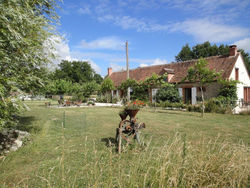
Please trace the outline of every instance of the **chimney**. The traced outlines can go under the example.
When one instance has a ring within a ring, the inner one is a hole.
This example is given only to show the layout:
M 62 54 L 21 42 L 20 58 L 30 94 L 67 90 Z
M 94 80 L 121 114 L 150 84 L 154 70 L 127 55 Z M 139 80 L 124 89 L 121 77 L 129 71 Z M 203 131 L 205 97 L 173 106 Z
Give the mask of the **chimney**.
M 168 73 L 167 78 L 167 80 L 169 83 L 174 76 L 174 73 Z
M 237 45 L 233 45 L 229 46 L 229 56 L 235 56 L 237 53 Z
M 167 80 L 169 83 L 174 76 L 174 70 L 172 69 L 164 68 L 164 70 L 167 74 Z
M 112 68 L 110 66 L 108 69 L 108 75 L 109 77 L 112 73 Z

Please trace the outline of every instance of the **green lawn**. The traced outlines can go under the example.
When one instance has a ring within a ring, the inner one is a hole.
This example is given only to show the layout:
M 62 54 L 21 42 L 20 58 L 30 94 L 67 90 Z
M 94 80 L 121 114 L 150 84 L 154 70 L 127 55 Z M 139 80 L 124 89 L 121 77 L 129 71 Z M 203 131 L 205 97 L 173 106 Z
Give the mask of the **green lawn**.
M 146 128 L 143 132 L 143 139 L 145 144 L 142 148 L 136 144 L 124 149 L 122 154 L 118 155 L 113 145 L 109 146 L 109 139 L 113 144 L 116 129 L 120 120 L 118 113 L 120 109 L 99 107 L 57 109 L 59 108 L 46 108 L 43 102 L 26 102 L 31 109 L 22 115 L 20 127 L 32 133 L 31 140 L 16 152 L 10 153 L 0 159 L 0 187 L 7 187 L 182 187 L 199 186 L 226 187 L 230 186 L 239 187 L 248 187 L 250 155 L 249 151 L 250 137 L 250 116 L 234 115 L 208 114 L 202 119 L 199 113 L 182 112 L 148 109 L 141 110 L 138 114 L 138 122 L 146 122 Z M 65 111 L 65 129 L 62 128 L 63 115 Z

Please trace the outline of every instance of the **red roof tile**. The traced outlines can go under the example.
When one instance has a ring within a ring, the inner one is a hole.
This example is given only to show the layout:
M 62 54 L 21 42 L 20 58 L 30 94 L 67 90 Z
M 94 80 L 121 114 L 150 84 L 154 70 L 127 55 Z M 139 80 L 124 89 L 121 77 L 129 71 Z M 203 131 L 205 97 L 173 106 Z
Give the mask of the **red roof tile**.
M 142 67 L 130 70 L 130 79 L 133 79 L 137 81 L 142 81 L 149 77 L 154 73 L 158 74 L 156 75 L 161 75 L 165 73 L 167 68 L 168 69 L 173 69 L 174 71 L 174 75 L 172 79 L 171 78 L 171 83 L 177 83 L 181 81 L 187 74 L 187 70 L 194 65 L 197 61 L 198 60 L 191 60 L 189 61 L 159 65 L 154 66 Z M 238 52 L 236 56 L 216 56 L 205 58 L 208 62 L 208 66 L 212 71 L 212 69 L 216 71 L 217 72 L 222 71 L 222 76 L 224 79 L 228 79 L 239 55 L 239 53 Z M 121 71 L 119 72 L 114 72 L 109 76 L 113 81 L 115 86 L 119 86 L 125 79 L 126 81 L 126 71 Z

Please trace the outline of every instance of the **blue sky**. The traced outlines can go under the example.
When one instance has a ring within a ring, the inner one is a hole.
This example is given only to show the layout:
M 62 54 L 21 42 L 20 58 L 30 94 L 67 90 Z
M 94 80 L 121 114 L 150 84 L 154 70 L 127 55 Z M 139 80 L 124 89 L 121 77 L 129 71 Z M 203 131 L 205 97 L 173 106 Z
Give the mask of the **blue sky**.
M 126 59 L 125 56 L 125 42 L 128 41 L 129 45 L 129 52 L 130 68 L 135 68 L 141 66 L 147 66 L 173 62 L 181 47 L 187 43 L 191 46 L 206 41 L 217 44 L 236 44 L 246 51 L 250 52 L 250 0 L 164 0 L 64 0 L 64 2 L 58 4 L 62 7 L 57 10 L 60 20 L 60 25 L 56 27 L 65 40 L 57 39 L 59 43 L 55 45 L 58 57 L 56 63 L 62 59 L 73 60 L 88 60 L 96 71 L 104 77 L 107 73 L 107 68 L 112 67 L 114 72 L 125 68 Z

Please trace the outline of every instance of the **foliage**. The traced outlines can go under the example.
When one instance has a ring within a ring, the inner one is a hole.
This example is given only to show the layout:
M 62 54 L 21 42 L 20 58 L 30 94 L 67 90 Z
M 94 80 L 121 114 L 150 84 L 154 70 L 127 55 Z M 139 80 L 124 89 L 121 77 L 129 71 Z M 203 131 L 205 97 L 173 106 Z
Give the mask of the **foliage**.
M 234 80 L 221 80 L 220 82 L 222 86 L 220 89 L 219 94 L 219 96 L 222 96 L 227 98 L 232 101 L 236 101 L 238 99 L 237 96 L 237 83 L 239 83 L 238 81 Z
M 167 83 L 166 83 L 157 91 L 156 98 L 157 102 L 165 101 L 174 102 L 180 102 L 181 100 L 181 98 L 180 98 L 178 90 L 175 85 Z
M 214 71 L 215 70 L 210 70 L 207 66 L 208 62 L 205 59 L 201 58 L 196 62 L 194 67 L 190 67 L 188 70 L 187 76 L 183 79 L 183 81 L 187 80 L 191 82 L 194 82 L 198 84 L 201 90 L 202 100 L 202 118 L 204 113 L 205 107 L 204 102 L 203 89 L 202 89 L 205 84 L 208 84 L 216 80 L 220 75 L 221 74 Z
M 167 79 L 167 75 L 168 74 L 158 75 L 154 73 L 153 75 L 152 73 L 152 76 L 147 78 L 143 83 L 146 87 L 151 88 L 161 87 L 162 85 L 166 83 Z
M 181 50 L 175 58 L 177 62 L 190 60 L 193 59 L 198 59 L 202 57 L 204 58 L 212 56 L 221 55 L 228 55 L 229 53 L 229 47 L 230 46 L 221 44 L 220 46 L 215 45 L 217 44 L 211 45 L 208 41 L 201 44 L 198 44 L 192 47 L 192 50 L 187 43 L 185 46 L 183 46 Z M 242 49 L 237 50 L 240 51 L 242 55 L 247 68 L 249 73 L 250 73 L 250 57 L 249 53 L 246 52 Z
M 168 108 L 182 108 L 182 109 L 186 108 L 186 105 L 181 102 L 173 102 L 165 101 L 161 101 L 159 104 L 160 107 L 166 108 L 170 107 Z
M 205 110 L 206 112 L 221 113 L 223 114 L 227 113 L 231 114 L 232 112 L 232 106 L 231 101 L 228 101 L 227 98 L 220 96 L 221 97 L 211 98 L 207 101 L 206 100 L 205 106 L 206 106 Z
M 198 104 L 196 105 L 189 105 L 187 106 L 187 110 L 190 112 L 202 112 L 202 106 Z
M 193 59 L 194 59 L 194 54 L 192 50 L 190 48 L 188 44 L 184 45 L 186 46 L 183 46 L 181 50 L 177 56 L 175 56 L 175 58 L 177 62 L 190 60 Z
M 101 84 L 100 91 L 104 94 L 108 92 L 110 92 L 110 91 L 115 89 L 113 81 L 108 77 L 106 78 L 105 78 Z
M 72 99 L 72 101 L 76 101 L 87 102 L 87 99 L 81 94 L 83 93 L 74 93 Z
M 24 1 L 10 0 L 1 0 L 0 7 L 0 73 L 1 71 L 0 82 L 1 87 L 0 92 L 1 118 L 0 127 L 6 126 L 10 126 L 15 118 L 13 117 L 21 108 L 20 103 L 14 103 L 11 96 L 15 92 L 21 93 L 25 91 L 31 92 L 35 87 L 41 87 L 42 83 L 40 76 L 41 69 L 42 69 L 53 55 L 48 51 L 45 52 L 44 47 L 45 43 L 54 33 L 54 29 L 53 25 L 55 25 L 57 18 L 55 11 L 56 2 L 53 0 L 28 0 Z
M 65 79 L 70 81 L 73 83 L 83 83 L 93 81 L 95 81 L 100 84 L 102 81 L 103 80 L 102 77 L 93 70 L 89 62 L 81 61 L 72 61 L 72 62 L 65 60 L 64 60 L 59 64 L 59 68 L 54 72 L 54 79 Z
M 72 93 L 73 88 L 71 87 L 73 86 L 71 81 L 64 80 L 62 79 L 58 79 L 60 80 L 55 80 L 51 81 L 45 86 L 45 90 L 47 95 L 59 95 L 68 94 Z
M 205 59 L 201 58 L 195 63 L 194 67 L 190 67 L 188 70 L 187 76 L 185 77 L 183 81 L 187 80 L 191 82 L 196 82 L 198 83 L 200 87 L 204 86 L 204 85 L 212 82 L 215 81 L 216 78 L 220 76 L 220 73 L 215 72 L 214 70 L 210 70 L 207 66 L 208 62 Z
M 131 100 L 137 100 L 135 99 L 142 100 L 147 100 L 148 98 L 148 86 L 142 82 L 137 82 L 136 80 L 130 79 L 126 79 L 128 80 L 123 81 L 119 87 L 120 90 L 127 91 L 128 88 L 130 87 L 132 90 L 131 97 L 130 95 Z M 125 92 L 125 96 L 127 93 L 128 92 Z
M 126 79 L 128 80 L 123 81 L 119 87 L 120 90 L 126 91 L 129 87 L 133 89 L 134 88 L 138 86 L 138 82 L 136 80 L 130 79 Z
M 46 93 L 48 95 L 62 95 L 66 94 L 73 95 L 74 99 L 75 100 L 79 100 L 83 102 L 87 100 L 86 99 L 90 97 L 90 95 L 98 91 L 99 90 L 99 86 L 95 81 L 83 83 L 84 84 L 73 83 L 70 81 L 69 81 L 61 79 L 59 80 L 53 80 L 48 83 L 45 87 Z
M 129 102 L 127 103 L 124 109 L 127 110 L 138 110 L 144 106 L 145 105 L 142 101 L 138 100 L 134 100 L 136 101 Z
M 148 100 L 148 90 L 153 88 L 160 87 L 166 82 L 167 75 L 166 74 L 162 75 L 152 74 L 152 76 L 145 79 L 145 80 L 141 82 L 137 82 L 136 80 L 130 79 L 123 81 L 119 88 L 121 90 L 126 91 L 129 87 L 132 89 L 131 98 L 132 100 L 136 100 L 136 99 L 145 101 Z

